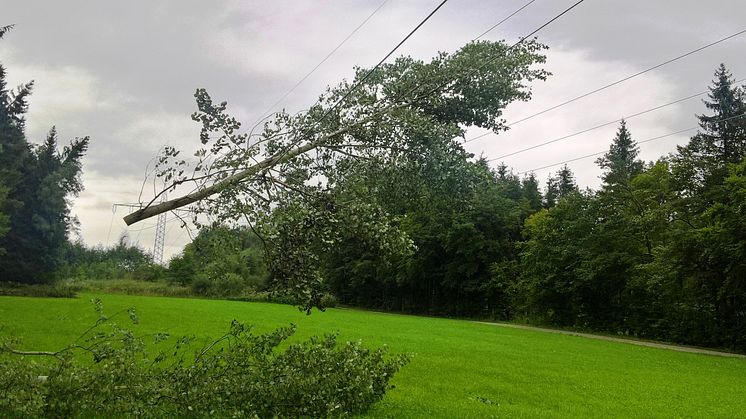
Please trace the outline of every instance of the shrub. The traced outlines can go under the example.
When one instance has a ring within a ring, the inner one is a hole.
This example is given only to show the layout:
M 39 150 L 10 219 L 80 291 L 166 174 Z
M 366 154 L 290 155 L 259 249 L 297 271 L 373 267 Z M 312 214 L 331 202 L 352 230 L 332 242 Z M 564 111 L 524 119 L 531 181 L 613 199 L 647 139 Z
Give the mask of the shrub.
M 5 296 L 43 297 L 64 298 L 75 298 L 80 288 L 72 285 L 63 283 L 41 284 L 25 284 L 9 282 L 0 282 L 0 295 Z
M 209 295 L 212 287 L 212 283 L 206 276 L 202 275 L 197 275 L 193 280 L 191 284 L 191 288 L 193 293 L 197 295 L 204 296 Z
M 171 285 L 163 281 L 155 282 L 127 279 L 108 279 L 106 280 L 82 280 L 71 282 L 77 287 L 83 291 L 100 293 L 153 296 L 180 297 L 185 297 L 192 296 L 192 290 L 188 287 L 175 285 Z
M 213 284 L 212 283 L 213 294 L 220 296 L 236 296 L 241 294 L 246 288 L 246 283 L 242 277 L 235 273 L 227 272 L 217 278 Z
M 136 280 L 140 280 L 152 282 L 160 281 L 165 279 L 167 275 L 167 269 L 163 266 L 156 264 L 139 265 L 133 270 L 132 274 L 132 278 Z
M 338 344 L 336 334 L 317 337 L 279 349 L 280 345 L 295 333 L 295 326 L 281 328 L 265 334 L 253 334 L 250 328 L 234 320 L 227 334 L 195 353 L 188 338 L 177 339 L 175 349 L 149 354 L 143 339 L 118 326 L 102 313 L 100 301 L 95 302 L 100 317 L 94 326 L 72 344 L 57 352 L 25 352 L 14 349 L 14 342 L 4 341 L 0 347 L 0 417 L 85 417 L 89 416 L 188 417 L 341 417 L 363 412 L 373 403 L 381 399 L 389 387 L 389 380 L 408 360 L 403 356 L 386 357 L 386 347 L 370 350 L 357 343 Z M 29 362 L 26 357 L 43 356 L 55 358 L 57 364 Z M 166 340 L 168 335 L 158 334 L 153 337 L 157 343 Z M 138 321 L 132 309 L 126 311 L 134 323 Z M 184 361 L 194 355 L 192 363 Z
M 320 300 L 320 306 L 323 308 L 332 308 L 337 306 L 338 304 L 338 300 L 335 295 L 328 293 L 324 293 L 326 294 L 323 294 Z

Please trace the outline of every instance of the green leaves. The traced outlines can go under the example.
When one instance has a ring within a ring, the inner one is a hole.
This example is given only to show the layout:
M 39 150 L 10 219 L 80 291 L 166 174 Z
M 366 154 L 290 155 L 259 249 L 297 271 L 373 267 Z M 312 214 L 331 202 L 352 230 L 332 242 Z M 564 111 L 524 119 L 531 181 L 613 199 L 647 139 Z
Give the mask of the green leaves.
M 196 212 L 208 215 L 218 223 L 247 223 L 255 227 L 266 240 L 272 283 L 306 300 L 305 310 L 318 303 L 324 286 L 320 263 L 327 253 L 340 244 L 342 237 L 356 236 L 365 244 L 385 255 L 405 255 L 413 251 L 412 241 L 400 230 L 396 211 L 389 210 L 378 197 L 378 190 L 391 187 L 364 181 L 369 174 L 380 179 L 376 172 L 400 172 L 404 178 L 385 180 L 401 185 L 398 195 L 413 188 L 407 182 L 426 173 L 436 173 L 443 189 L 455 190 L 456 181 L 462 173 L 448 174 L 447 168 L 464 169 L 456 164 L 468 158 L 458 141 L 467 126 L 478 126 L 498 131 L 503 130 L 502 111 L 509 102 L 530 98 L 529 81 L 546 79 L 548 73 L 534 66 L 544 62 L 543 45 L 528 40 L 510 51 L 504 43 L 480 42 L 469 44 L 453 54 L 441 53 L 428 63 L 405 56 L 382 66 L 354 91 L 348 90 L 368 71 L 358 68 L 355 81 L 327 89 L 309 109 L 294 115 L 280 112 L 247 133 L 238 132 L 240 124 L 229 115 L 225 103 L 216 104 L 202 88 L 195 93 L 198 109 L 192 118 L 202 124 L 200 140 L 204 147 L 193 153 L 197 160 L 185 165 L 174 150 L 167 148 L 159 162 L 159 175 L 169 183 L 167 190 L 172 191 L 186 183 L 194 183 L 204 198 L 194 204 Z
M 287 344 L 297 328 L 293 325 L 262 334 L 253 334 L 250 327 L 234 320 L 226 334 L 203 348 L 195 348 L 190 337 L 177 339 L 171 351 L 164 350 L 151 357 L 142 339 L 110 322 L 111 332 L 103 331 L 104 323 L 97 323 L 86 338 L 64 350 L 68 354 L 55 365 L 30 362 L 5 352 L 0 353 L 0 415 L 34 417 L 128 416 L 147 417 L 199 417 L 206 416 L 231 417 L 345 417 L 363 412 L 384 395 L 394 374 L 409 360 L 406 356 L 388 356 L 386 348 L 368 349 L 360 343 L 338 343 L 336 335 L 327 335 Z M 167 335 L 155 334 L 155 342 L 162 346 Z

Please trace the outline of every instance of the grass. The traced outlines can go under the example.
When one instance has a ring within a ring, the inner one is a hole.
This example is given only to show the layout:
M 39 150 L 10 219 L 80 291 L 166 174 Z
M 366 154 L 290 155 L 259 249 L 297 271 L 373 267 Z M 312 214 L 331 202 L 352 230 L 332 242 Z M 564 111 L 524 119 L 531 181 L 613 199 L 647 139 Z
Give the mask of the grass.
M 298 338 L 338 330 L 342 340 L 361 340 L 369 346 L 388 344 L 393 351 L 414 354 L 414 359 L 392 380 L 396 387 L 367 414 L 371 417 L 658 417 L 745 417 L 746 360 L 679 352 L 542 332 L 499 327 L 465 321 L 387 314 L 345 309 L 333 309 L 307 316 L 291 306 L 274 304 L 195 299 L 117 295 L 99 295 L 107 313 L 134 306 L 142 322 L 135 329 L 142 333 L 166 331 L 174 335 L 194 335 L 204 340 L 221 335 L 233 319 L 256 325 L 258 330 L 266 330 L 292 322 L 298 325 Z M 94 295 L 85 293 L 76 299 L 56 299 L 0 296 L 0 320 L 4 334 L 11 333 L 23 338 L 23 348 L 49 350 L 60 348 L 74 338 L 96 319 L 88 301 Z
M 133 295 L 156 296 L 181 297 L 187 297 L 192 296 L 192 291 L 190 287 L 168 284 L 159 280 L 154 282 L 130 279 L 117 279 L 95 280 L 86 279 L 71 282 L 84 292 L 91 293 L 122 294 Z

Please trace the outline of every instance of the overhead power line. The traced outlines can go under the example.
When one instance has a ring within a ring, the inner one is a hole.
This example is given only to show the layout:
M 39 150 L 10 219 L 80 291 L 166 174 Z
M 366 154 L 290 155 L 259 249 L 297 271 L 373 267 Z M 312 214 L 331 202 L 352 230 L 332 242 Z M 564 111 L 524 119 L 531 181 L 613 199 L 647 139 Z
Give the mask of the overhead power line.
M 623 120 L 627 120 L 676 104 L 707 94 L 710 91 L 705 91 L 682 98 L 642 111 L 611 121 L 607 122 L 579 131 L 547 141 L 506 154 L 487 160 L 490 162 L 519 154 L 561 141 L 586 133 L 614 124 L 621 122 Z M 734 83 L 739 83 L 746 80 L 746 78 L 735 81 Z
M 442 0 L 434 10 L 433 10 L 391 50 L 371 69 L 358 81 L 330 108 L 325 112 L 317 123 L 321 122 L 340 105 L 359 87 L 392 55 L 418 30 L 449 0 Z
M 609 88 L 657 69 L 674 62 L 694 54 L 708 48 L 738 36 L 746 33 L 746 29 L 745 29 L 738 32 L 685 53 L 656 65 L 628 76 L 616 81 L 573 98 L 533 114 L 513 122 L 506 126 L 510 127 L 556 109 Z
M 330 108 L 322 115 L 318 122 L 321 122 L 340 105 L 378 69 L 384 62 L 426 22 L 449 0 L 444 0 L 432 11 L 401 41 L 382 59 L 356 83 Z M 553 18 L 511 46 L 505 51 L 506 53 L 552 23 L 584 1 L 580 0 L 575 3 Z M 534 2 L 530 0 L 528 3 L 497 23 L 491 28 L 478 36 L 475 40 L 480 38 L 503 23 L 508 20 Z M 477 70 L 482 68 L 499 57 L 496 56 L 486 62 L 481 66 L 476 69 Z M 438 90 L 445 86 L 441 86 L 434 90 Z
M 608 152 L 608 149 L 605 150 L 582 156 L 560 162 L 547 165 L 524 171 L 518 172 L 518 175 L 532 172 L 569 163 L 604 154 L 604 153 Z M 699 129 L 700 125 L 682 129 L 677 131 L 636 142 L 638 144 L 642 144 L 658 140 L 680 134 L 686 132 Z M 746 112 L 745 113 L 718 120 L 711 122 L 725 122 L 746 116 Z
M 260 115 L 264 115 L 251 125 L 254 127 L 268 116 L 271 115 L 274 109 L 293 92 L 306 80 L 322 65 L 330 58 L 350 39 L 390 0 L 385 0 L 375 9 L 351 32 L 338 44 L 317 64 L 291 87 L 285 94 L 276 101 Z
M 212 194 L 221 187 L 229 182 L 239 180 L 251 173 L 250 167 L 232 175 L 196 193 L 153 206 L 149 205 L 136 212 L 125 217 L 125 222 L 130 224 L 163 212 L 195 202 Z M 444 0 L 370 71 L 358 82 L 349 89 L 345 95 L 323 114 L 317 123 L 321 122 L 359 86 L 391 55 L 434 14 L 448 1 Z M 579 0 L 537 28 L 504 51 L 509 51 L 554 22 L 585 1 Z M 287 147 L 280 154 L 276 154 L 272 159 L 281 159 L 292 152 L 296 155 L 304 153 L 303 147 L 292 149 L 295 144 L 291 144 Z M 477 71 L 498 58 L 504 57 L 504 53 L 498 54 L 471 71 Z M 432 94 L 449 85 L 451 80 L 431 90 L 428 94 Z
M 270 115 L 272 110 L 295 90 L 304 81 L 327 60 L 371 18 L 389 1 L 385 0 L 354 30 L 308 73 L 301 79 L 287 92 L 264 112 L 260 121 Z M 321 121 L 332 111 L 338 106 L 375 71 L 433 15 L 449 0 L 444 0 L 429 14 L 373 68 L 357 83 L 326 113 L 322 116 Z M 530 1 L 473 39 L 472 41 L 478 40 L 507 21 L 537 0 L 530 0 Z M 252 126 L 256 127 L 257 122 Z
M 449 0 L 444 0 L 422 21 L 374 67 L 366 73 L 364 77 L 356 83 L 330 108 L 322 116 L 319 121 L 320 122 L 342 103 L 352 93 L 361 85 L 407 40 Z M 522 43 L 527 39 L 533 36 L 569 12 L 585 0 L 579 0 L 548 21 L 537 28 L 506 49 L 505 54 Z M 489 64 L 502 56 L 493 57 L 471 71 L 472 74 Z M 433 90 L 435 91 L 439 90 L 447 85 L 450 81 Z
M 395 52 L 418 30 L 449 0 L 442 0 L 417 26 L 413 29 L 392 49 L 371 69 L 367 71 L 365 75 L 348 89 L 331 107 L 329 107 L 306 133 L 307 135 L 320 124 L 333 112 L 358 88 Z M 292 142 L 285 152 L 289 151 L 293 147 L 297 145 L 299 141 L 302 141 L 304 135 L 300 135 L 297 140 Z M 320 102 L 318 99 L 316 103 Z
M 491 27 L 476 37 L 471 41 L 476 41 L 478 40 L 490 32 L 495 29 L 514 16 L 536 1 L 537 0 L 531 0 L 525 4 L 521 7 L 506 17 L 501 20 Z
M 519 175 L 536 171 L 565 164 L 592 157 L 601 155 L 609 151 L 607 150 L 603 150 L 598 152 L 574 158 L 560 162 L 547 165 L 536 168 L 529 170 L 518 172 Z M 637 144 L 641 144 L 661 139 L 666 138 L 679 134 L 690 131 L 699 128 L 697 127 L 691 127 L 685 129 L 662 135 L 654 137 L 641 141 L 637 142 Z
M 340 105 L 377 70 L 395 51 L 415 33 L 418 29 L 434 15 L 448 0 L 443 0 L 440 4 L 423 19 L 417 26 L 384 57 L 357 82 L 332 106 L 324 112 L 316 123 L 319 124 Z M 585 0 L 579 0 L 573 4 L 519 40 L 505 50 L 505 54 L 542 30 L 563 16 L 582 3 Z M 472 70 L 467 76 L 473 74 L 504 55 L 496 55 Z M 450 80 L 434 88 L 429 94 L 433 94 L 448 85 L 453 80 Z M 495 27 L 514 15 L 524 8 L 521 8 L 500 22 Z
M 464 78 L 468 78 L 475 73 L 500 58 L 502 58 L 510 51 L 538 33 L 539 32 L 581 4 L 585 0 L 579 0 L 556 15 L 551 19 L 540 26 L 527 35 L 520 38 L 518 41 L 506 48 L 503 54 L 496 55 L 485 61 L 479 66 L 472 68 L 472 70 L 466 74 Z M 448 86 L 453 80 L 449 80 L 430 90 L 426 95 L 431 95 Z

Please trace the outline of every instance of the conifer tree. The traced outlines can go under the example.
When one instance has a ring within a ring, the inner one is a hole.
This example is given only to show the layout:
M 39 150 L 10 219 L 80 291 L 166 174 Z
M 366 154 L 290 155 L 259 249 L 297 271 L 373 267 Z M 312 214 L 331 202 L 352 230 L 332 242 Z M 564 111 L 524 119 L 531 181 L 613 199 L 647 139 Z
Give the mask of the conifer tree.
M 67 235 L 73 223 L 69 210 L 68 196 L 78 194 L 82 189 L 80 178 L 82 157 L 88 147 L 88 138 L 76 139 L 60 153 L 57 148 L 57 135 L 54 127 L 43 144 L 36 146 L 29 143 L 25 135 L 25 116 L 33 84 L 29 83 L 21 86 L 14 92 L 7 89 L 5 68 L 0 64 L 0 188 L 5 190 L 3 198 L 0 202 L 0 224 L 5 219 L 5 235 L 0 234 L 0 249 L 4 249 L 5 255 L 0 260 L 0 281 L 41 282 L 52 280 L 59 264 L 62 251 L 67 239 Z M 11 27 L 0 28 L 0 37 L 6 34 Z
M 697 211 L 722 198 L 722 184 L 728 172 L 728 165 L 741 161 L 746 154 L 746 105 L 744 89 L 735 85 L 731 74 L 722 63 L 717 71 L 705 105 L 713 114 L 698 116 L 701 129 L 690 141 L 687 145 L 678 147 L 677 153 L 673 158 L 673 171 L 683 197 L 696 197 L 699 203 L 693 203 Z
M 725 65 L 721 64 L 715 74 L 715 79 L 708 95 L 709 99 L 705 101 L 705 106 L 712 111 L 713 115 L 703 115 L 699 116 L 702 132 L 698 134 L 696 142 L 700 142 L 704 152 L 712 154 L 719 163 L 723 164 L 740 162 L 746 152 L 746 122 L 743 116 L 746 111 L 746 104 L 744 100 L 744 89 L 735 86 L 731 73 L 726 69 Z
M 533 212 L 540 210 L 542 207 L 542 195 L 539 190 L 538 181 L 534 173 L 530 173 L 529 175 L 522 180 L 522 188 L 523 196 L 526 200 L 528 204 L 529 209 Z
M 559 191 L 556 179 L 550 175 L 547 180 L 546 186 L 546 190 L 544 198 L 544 208 L 551 208 L 555 206 L 559 198 Z
M 557 173 L 557 186 L 559 194 L 559 199 L 567 196 L 574 192 L 578 191 L 577 185 L 575 181 L 574 175 L 570 168 L 565 164 Z
M 605 171 L 602 176 L 604 185 L 604 189 L 612 191 L 619 186 L 627 187 L 633 178 L 642 172 L 645 164 L 637 158 L 639 154 L 639 149 L 636 142 L 633 139 L 623 119 L 608 152 L 595 161 Z

